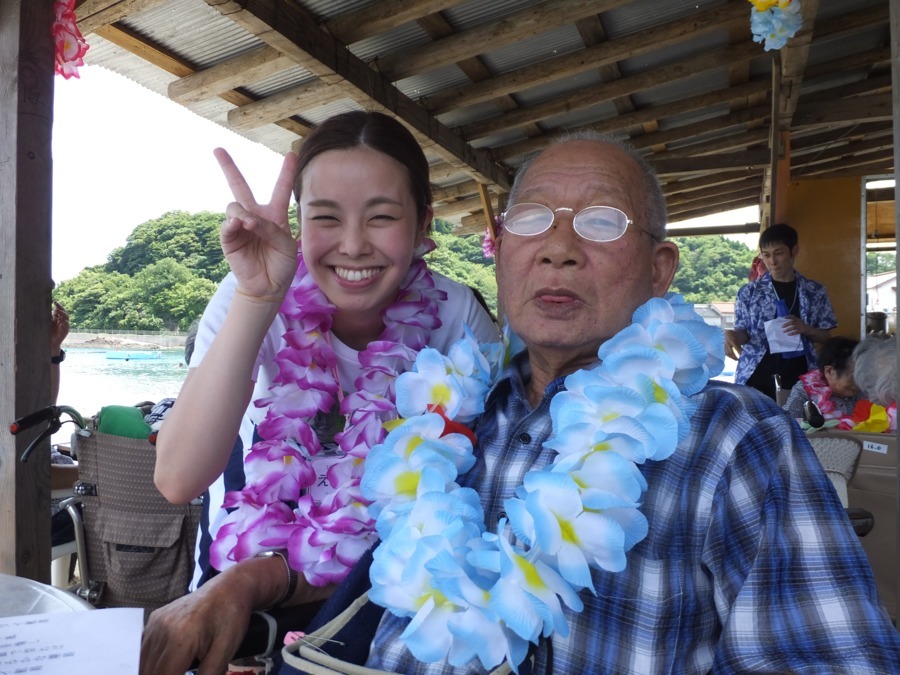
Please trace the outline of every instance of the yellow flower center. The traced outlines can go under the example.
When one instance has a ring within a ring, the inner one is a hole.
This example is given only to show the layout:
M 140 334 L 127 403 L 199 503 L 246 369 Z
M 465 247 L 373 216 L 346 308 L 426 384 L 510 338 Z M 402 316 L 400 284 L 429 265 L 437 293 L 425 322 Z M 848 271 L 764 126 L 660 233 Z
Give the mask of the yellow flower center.
M 451 396 L 451 390 L 445 383 L 440 383 L 433 386 L 431 390 L 431 403 L 445 407 L 448 402 L 449 403 Z
M 521 556 L 517 555 L 513 555 L 513 561 L 522 572 L 525 578 L 526 584 L 533 588 L 545 588 L 545 585 L 539 573 L 534 565 Z
M 406 471 L 399 473 L 395 479 L 395 488 L 398 494 L 414 495 L 416 492 L 419 480 L 419 473 L 417 472 Z

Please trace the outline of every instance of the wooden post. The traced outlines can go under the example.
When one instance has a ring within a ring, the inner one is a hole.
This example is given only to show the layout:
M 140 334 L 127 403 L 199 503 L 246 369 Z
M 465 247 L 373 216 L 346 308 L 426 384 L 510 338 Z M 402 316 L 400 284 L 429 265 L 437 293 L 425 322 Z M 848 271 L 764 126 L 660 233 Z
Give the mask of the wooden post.
M 775 161 L 775 170 L 772 180 L 772 186 L 773 202 L 771 214 L 772 220 L 770 224 L 787 223 L 788 197 L 788 187 L 790 180 L 790 131 L 777 131 L 779 154 Z
M 898 224 L 900 217 L 900 186 L 896 184 L 898 166 L 900 168 L 900 69 L 896 66 L 900 61 L 900 0 L 890 0 L 890 25 L 891 47 L 892 79 L 893 135 L 893 160 L 895 184 L 894 193 L 894 222 Z M 900 467 L 898 467 L 895 495 L 898 516 L 897 523 L 897 532 L 893 533 L 896 538 L 897 550 L 900 550 L 900 489 Z M 897 611 L 900 612 L 900 565 L 894 570 L 898 577 L 895 584 L 897 595 L 895 599 Z M 895 269 L 900 269 L 900 249 L 895 249 Z M 900 377 L 900 348 L 898 348 L 896 376 Z M 895 230 L 900 230 L 895 224 Z M 890 532 L 885 534 L 890 537 Z
M 495 231 L 494 218 L 491 200 L 486 184 L 482 183 L 478 183 L 478 190 L 486 223 L 486 228 L 492 243 L 495 243 Z
M 51 141 L 53 113 L 54 41 L 51 34 L 54 0 L 0 0 L 0 191 L 0 425 L 0 572 L 49 582 L 50 557 L 49 478 L 49 440 L 36 449 L 27 465 L 17 460 L 38 430 L 11 436 L 8 423 L 49 403 L 49 347 L 52 174 Z

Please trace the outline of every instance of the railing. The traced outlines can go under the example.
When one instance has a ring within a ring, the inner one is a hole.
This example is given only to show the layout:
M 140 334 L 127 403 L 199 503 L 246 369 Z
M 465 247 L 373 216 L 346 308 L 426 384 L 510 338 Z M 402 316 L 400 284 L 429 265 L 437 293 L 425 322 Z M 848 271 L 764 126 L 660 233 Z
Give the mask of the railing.
M 129 330 L 99 328 L 90 328 L 74 327 L 69 330 L 73 333 L 102 334 L 111 335 L 148 335 L 171 336 L 181 337 L 187 335 L 187 331 L 172 331 L 164 330 L 160 331 L 133 329 Z

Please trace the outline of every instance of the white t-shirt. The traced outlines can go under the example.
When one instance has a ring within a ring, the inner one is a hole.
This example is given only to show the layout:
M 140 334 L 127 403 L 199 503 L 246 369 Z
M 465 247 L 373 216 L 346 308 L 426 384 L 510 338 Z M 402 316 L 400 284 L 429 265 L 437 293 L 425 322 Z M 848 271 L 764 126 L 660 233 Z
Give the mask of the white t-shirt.
M 239 490 L 243 487 L 243 459 L 252 447 L 255 426 L 265 418 L 266 408 L 257 408 L 252 402 L 269 394 L 268 389 L 279 370 L 274 360 L 281 346 L 281 337 L 288 330 L 283 317 L 278 313 L 263 341 L 255 365 L 255 384 L 251 402 L 242 419 L 239 432 L 240 444 L 235 446 L 229 466 L 208 489 L 195 550 L 195 571 L 190 590 L 195 590 L 208 563 L 209 545 L 228 513 L 222 508 L 226 491 Z M 447 300 L 438 302 L 438 315 L 442 326 L 432 331 L 428 345 L 445 354 L 452 343 L 462 336 L 464 324 L 468 326 L 480 343 L 496 342 L 499 336 L 495 325 L 469 288 L 436 272 L 432 272 L 436 288 L 447 293 Z M 230 272 L 222 282 L 205 310 L 200 323 L 190 364 L 191 368 L 199 366 L 223 323 L 237 284 L 236 278 Z M 332 335 L 332 347 L 337 357 L 340 382 L 352 384 L 361 371 L 357 351 L 344 344 Z

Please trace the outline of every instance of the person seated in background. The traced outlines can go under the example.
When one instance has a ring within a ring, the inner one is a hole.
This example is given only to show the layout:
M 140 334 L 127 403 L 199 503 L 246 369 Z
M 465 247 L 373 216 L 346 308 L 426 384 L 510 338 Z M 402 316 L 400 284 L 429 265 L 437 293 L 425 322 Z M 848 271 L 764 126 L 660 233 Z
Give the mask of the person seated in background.
M 800 377 L 791 390 L 789 397 L 783 407 L 793 418 L 804 418 L 803 406 L 808 401 L 813 401 L 825 420 L 849 418 L 853 413 L 857 403 L 863 398 L 854 378 L 854 368 L 853 351 L 859 342 L 848 337 L 836 336 L 826 340 L 817 354 L 818 368 L 811 370 Z M 837 428 L 852 428 L 846 420 Z
M 65 352 L 62 348 L 62 344 L 69 332 L 69 320 L 67 312 L 60 303 L 55 302 L 51 315 L 50 353 L 50 403 L 56 406 L 60 383 L 60 366 L 65 357 Z M 51 449 L 51 490 L 63 490 L 70 489 L 78 478 L 78 466 L 71 457 L 59 451 L 58 447 L 54 445 Z M 51 545 L 55 546 L 75 540 L 74 529 L 72 520 L 68 513 L 60 509 L 61 498 L 51 500 Z
M 854 378 L 864 397 L 873 404 L 868 416 L 868 428 L 858 430 L 878 432 L 887 431 L 895 432 L 897 428 L 896 402 L 897 398 L 897 353 L 896 336 L 886 336 L 882 334 L 871 334 L 858 344 L 854 351 L 853 357 L 855 366 Z
M 169 397 L 162 399 L 150 408 L 145 415 L 145 422 L 151 427 L 151 442 L 155 443 L 156 436 L 163 422 L 175 403 L 176 399 Z M 194 346 L 199 325 L 199 319 L 192 323 L 185 340 L 184 351 L 184 363 L 189 366 L 194 349 Z

